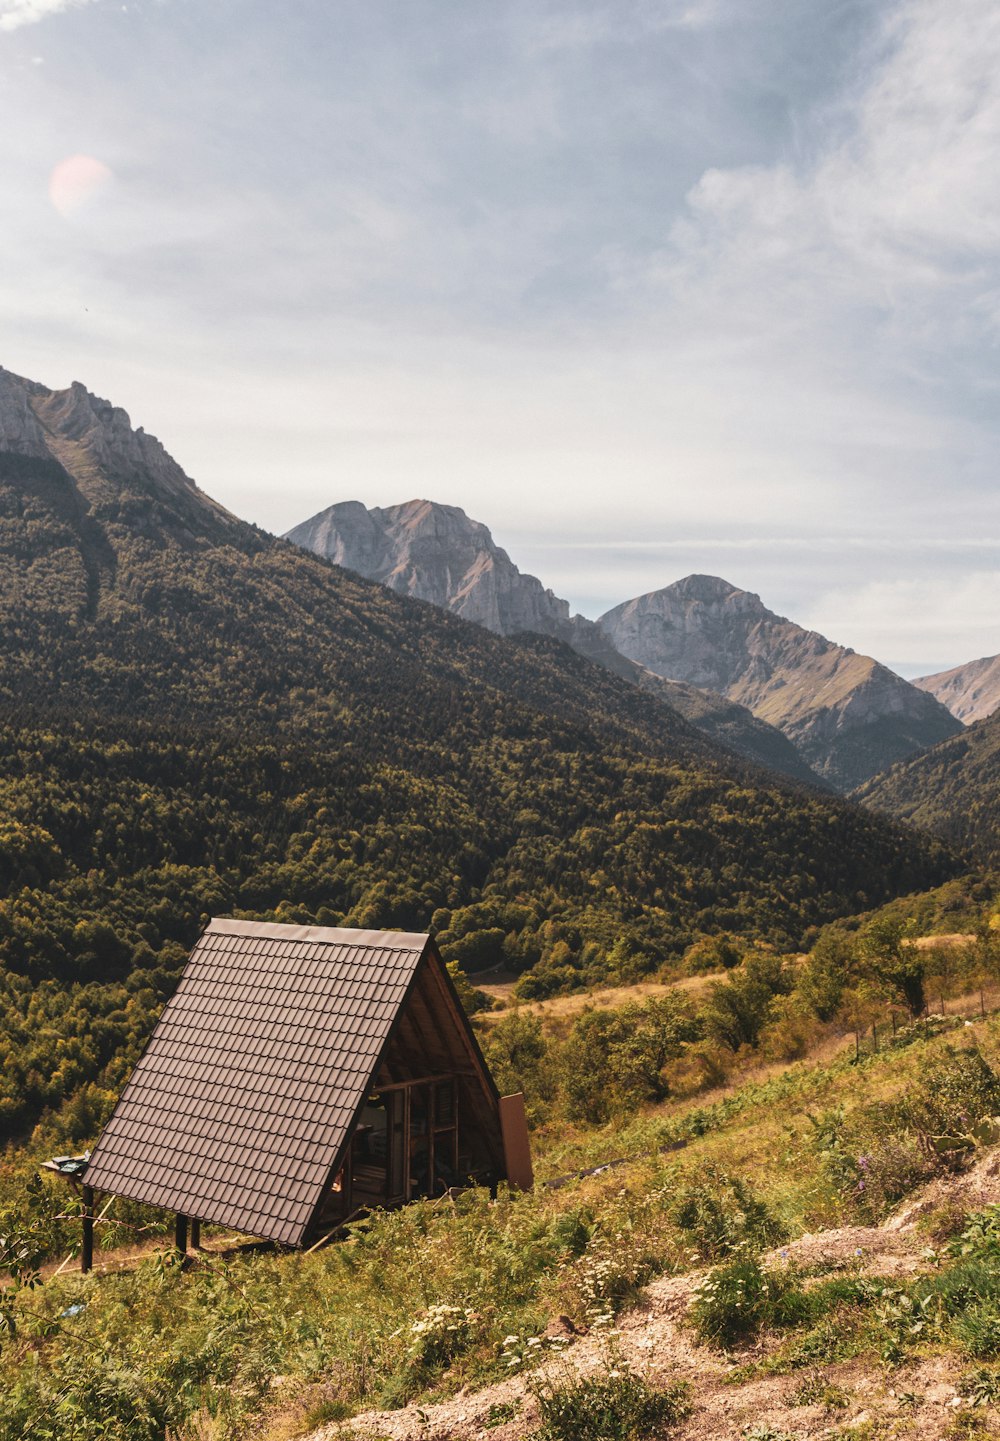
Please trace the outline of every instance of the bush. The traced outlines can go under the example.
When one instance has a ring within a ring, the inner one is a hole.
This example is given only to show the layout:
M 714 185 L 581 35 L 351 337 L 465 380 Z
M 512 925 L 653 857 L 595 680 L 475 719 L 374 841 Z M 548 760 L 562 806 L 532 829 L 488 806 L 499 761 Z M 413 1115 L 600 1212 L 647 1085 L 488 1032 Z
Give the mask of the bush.
M 812 1118 L 814 1129 L 813 1142 L 822 1155 L 829 1179 L 849 1204 L 865 1218 L 876 1221 L 921 1182 L 940 1172 L 960 1168 L 980 1144 L 993 1139 L 992 1115 L 1000 1108 L 1000 1081 L 978 1050 L 948 1048 L 921 1066 L 913 1086 L 897 1101 L 864 1107 L 846 1118 L 840 1109 Z
M 703 1343 L 727 1350 L 754 1337 L 774 1312 L 777 1305 L 791 1289 L 788 1278 L 773 1271 L 766 1270 L 754 1256 L 740 1256 L 715 1269 L 695 1290 L 689 1316 L 698 1337 Z
M 709 1168 L 703 1180 L 688 1186 L 680 1192 L 673 1218 L 702 1260 L 717 1261 L 741 1248 L 751 1250 L 776 1245 L 786 1238 L 787 1231 L 740 1177 Z
M 662 1436 L 689 1412 L 686 1384 L 676 1383 L 664 1389 L 655 1389 L 616 1355 L 612 1355 L 597 1374 L 580 1379 L 569 1379 L 561 1384 L 543 1381 L 531 1386 L 541 1414 L 542 1426 L 536 1434 L 538 1441 L 651 1441 Z
M 698 1029 L 681 999 L 673 994 L 611 1009 L 587 1010 L 577 1018 L 559 1054 L 558 1062 L 568 1118 L 601 1124 L 615 1115 L 632 1113 L 642 1102 L 663 1100 L 668 1092 L 663 1067 L 681 1054 L 684 1043 L 697 1037 Z
M 724 983 L 713 983 L 702 1015 L 707 1036 L 737 1051 L 743 1045 L 756 1046 L 762 1030 L 770 1018 L 775 997 L 788 994 L 792 988 L 792 979 L 781 958 L 762 951 L 755 951 L 748 956 L 741 969 Z
M 1000 1110 L 1000 1080 L 976 1047 L 958 1050 L 948 1045 L 940 1055 L 925 1063 L 920 1070 L 918 1084 L 899 1107 L 899 1118 L 903 1125 L 913 1130 L 924 1153 L 932 1163 L 940 1165 L 959 1164 L 977 1147 L 977 1130 Z

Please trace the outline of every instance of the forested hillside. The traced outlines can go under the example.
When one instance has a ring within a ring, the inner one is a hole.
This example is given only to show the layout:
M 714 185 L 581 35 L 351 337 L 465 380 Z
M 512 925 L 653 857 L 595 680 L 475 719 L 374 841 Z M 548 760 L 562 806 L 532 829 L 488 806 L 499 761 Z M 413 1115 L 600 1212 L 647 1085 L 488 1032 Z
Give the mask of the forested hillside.
M 121 982 L 152 1008 L 207 915 L 239 911 L 336 924 L 438 929 L 447 954 L 468 966 L 550 967 L 568 985 L 581 970 L 647 971 L 682 951 L 698 933 L 730 930 L 793 946 L 807 927 L 945 879 L 956 865 L 942 846 L 854 807 L 755 769 L 708 741 L 660 701 L 548 639 L 503 640 L 429 606 L 393 595 L 235 520 L 198 491 L 148 436 L 121 445 L 123 415 L 84 393 L 34 390 L 24 404 L 46 431 L 30 440 L 38 454 L 0 455 L 0 703 L 3 707 L 0 962 L 9 976 L 56 983 L 45 995 L 64 1019 L 46 1026 L 52 1036 L 69 1026 L 89 1037 L 73 1064 L 10 1081 L 17 1125 L 53 1086 L 66 1092 L 102 1071 L 110 1047 L 95 1034 L 94 1017 L 108 1015 L 118 1044 L 135 1017 L 123 1020 Z M 29 992 L 13 979 L 8 1024 L 22 1025 Z M 90 987 L 68 999 L 66 983 Z
M 986 864 L 1000 864 L 1000 711 L 973 725 L 962 734 L 870 780 L 856 795 L 868 807 L 900 820 L 927 828 L 956 846 L 967 849 Z

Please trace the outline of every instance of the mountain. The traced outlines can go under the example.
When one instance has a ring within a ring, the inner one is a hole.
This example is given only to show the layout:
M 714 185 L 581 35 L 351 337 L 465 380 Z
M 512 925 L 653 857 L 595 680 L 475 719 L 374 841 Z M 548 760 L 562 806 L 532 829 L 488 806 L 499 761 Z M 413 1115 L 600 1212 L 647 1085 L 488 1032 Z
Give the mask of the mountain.
M 1000 710 L 964 729 L 961 734 L 868 781 L 854 794 L 864 805 L 898 820 L 920 826 L 967 850 L 987 865 L 1000 866 Z
M 756 718 L 744 707 L 693 686 L 668 681 L 623 655 L 595 622 L 571 613 L 568 605 L 532 575 L 521 572 L 483 524 L 469 518 L 461 508 L 422 500 L 413 500 L 393 507 L 369 509 L 356 500 L 335 504 L 287 532 L 286 539 L 345 568 L 407 596 L 429 602 L 506 637 L 529 631 L 558 638 L 592 661 L 658 695 L 712 739 L 765 766 L 798 780 L 818 784 L 818 779 L 789 741 L 775 728 Z
M 766 609 L 759 597 L 716 577 L 692 575 L 667 587 L 618 605 L 597 621 L 617 649 L 636 662 L 665 677 L 715 691 L 749 708 L 754 715 L 783 731 L 812 768 L 837 789 L 848 790 L 901 759 L 955 734 L 960 725 L 942 704 L 869 657 L 859 655 Z
M 189 941 L 203 913 L 237 910 L 415 929 L 434 923 L 446 947 L 476 965 L 501 958 L 518 968 L 587 955 L 592 971 L 620 937 L 652 966 L 703 932 L 724 928 L 793 943 L 807 926 L 940 881 L 955 864 L 935 843 L 750 765 L 714 745 L 661 700 L 542 635 L 511 641 L 365 580 L 238 520 L 206 497 L 153 440 L 79 385 L 55 392 L 4 372 L 0 408 L 0 755 L 0 872 L 9 889 L 0 920 L 0 962 L 39 976 L 88 974 Z
M 967 725 L 992 715 L 1000 706 L 1000 655 L 976 660 L 943 672 L 916 679 L 912 684 L 931 694 L 943 704 L 960 720 Z

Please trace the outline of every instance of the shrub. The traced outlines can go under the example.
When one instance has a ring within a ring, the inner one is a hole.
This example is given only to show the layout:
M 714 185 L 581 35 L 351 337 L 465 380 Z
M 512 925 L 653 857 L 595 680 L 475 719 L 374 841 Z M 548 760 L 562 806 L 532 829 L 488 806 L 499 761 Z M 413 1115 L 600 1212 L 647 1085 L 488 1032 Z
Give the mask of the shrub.
M 567 1114 L 571 1119 L 600 1124 L 614 1115 L 632 1112 L 643 1102 L 662 1100 L 668 1092 L 663 1073 L 665 1065 L 680 1054 L 684 1043 L 695 1038 L 699 1032 L 681 999 L 673 994 L 606 1010 L 587 1010 L 576 1019 L 558 1057 Z
M 933 1174 L 961 1167 L 978 1146 L 994 1137 L 993 1114 L 1000 1109 L 1000 1080 L 977 1049 L 948 1048 L 921 1066 L 913 1086 L 896 1102 L 867 1106 L 846 1118 L 840 1109 L 813 1118 L 814 1144 L 823 1156 L 828 1177 L 844 1198 L 867 1219 L 879 1220 L 892 1205 Z
M 702 1260 L 717 1261 L 740 1248 L 760 1249 L 780 1243 L 787 1235 L 784 1226 L 772 1216 L 767 1207 L 741 1178 L 709 1167 L 701 1181 L 689 1185 L 680 1192 L 673 1218 Z
M 958 1050 L 948 1045 L 940 1055 L 925 1063 L 920 1070 L 918 1084 L 899 1107 L 900 1121 L 914 1131 L 924 1154 L 936 1165 L 959 1164 L 979 1143 L 978 1131 L 1000 1108 L 1000 1080 L 976 1047 Z
M 686 1384 L 675 1383 L 663 1389 L 654 1388 L 617 1355 L 612 1354 L 596 1374 L 580 1379 L 568 1379 L 562 1382 L 538 1381 L 531 1388 L 539 1407 L 542 1424 L 536 1435 L 539 1441 L 651 1441 L 662 1436 L 689 1412 Z
M 775 997 L 788 994 L 792 988 L 792 979 L 781 958 L 762 951 L 755 951 L 748 956 L 741 969 L 723 983 L 713 983 L 702 1015 L 707 1036 L 737 1051 L 743 1045 L 756 1046 L 762 1029 L 770 1018 Z
M 754 1256 L 739 1256 L 714 1269 L 695 1290 L 689 1316 L 698 1337 L 703 1343 L 726 1349 L 750 1340 L 759 1332 L 777 1302 L 789 1288 L 787 1278 L 764 1268 Z

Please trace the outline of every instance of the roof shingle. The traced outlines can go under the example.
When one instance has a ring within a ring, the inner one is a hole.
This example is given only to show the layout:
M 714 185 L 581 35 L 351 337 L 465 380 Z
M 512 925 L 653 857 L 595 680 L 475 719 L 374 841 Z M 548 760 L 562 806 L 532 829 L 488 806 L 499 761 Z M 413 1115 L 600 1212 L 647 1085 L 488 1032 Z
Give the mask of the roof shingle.
M 97 1145 L 86 1171 L 86 1183 L 96 1189 L 291 1245 L 300 1245 L 428 942 L 427 935 L 213 920 L 194 948 L 175 995 L 170 999 Z

